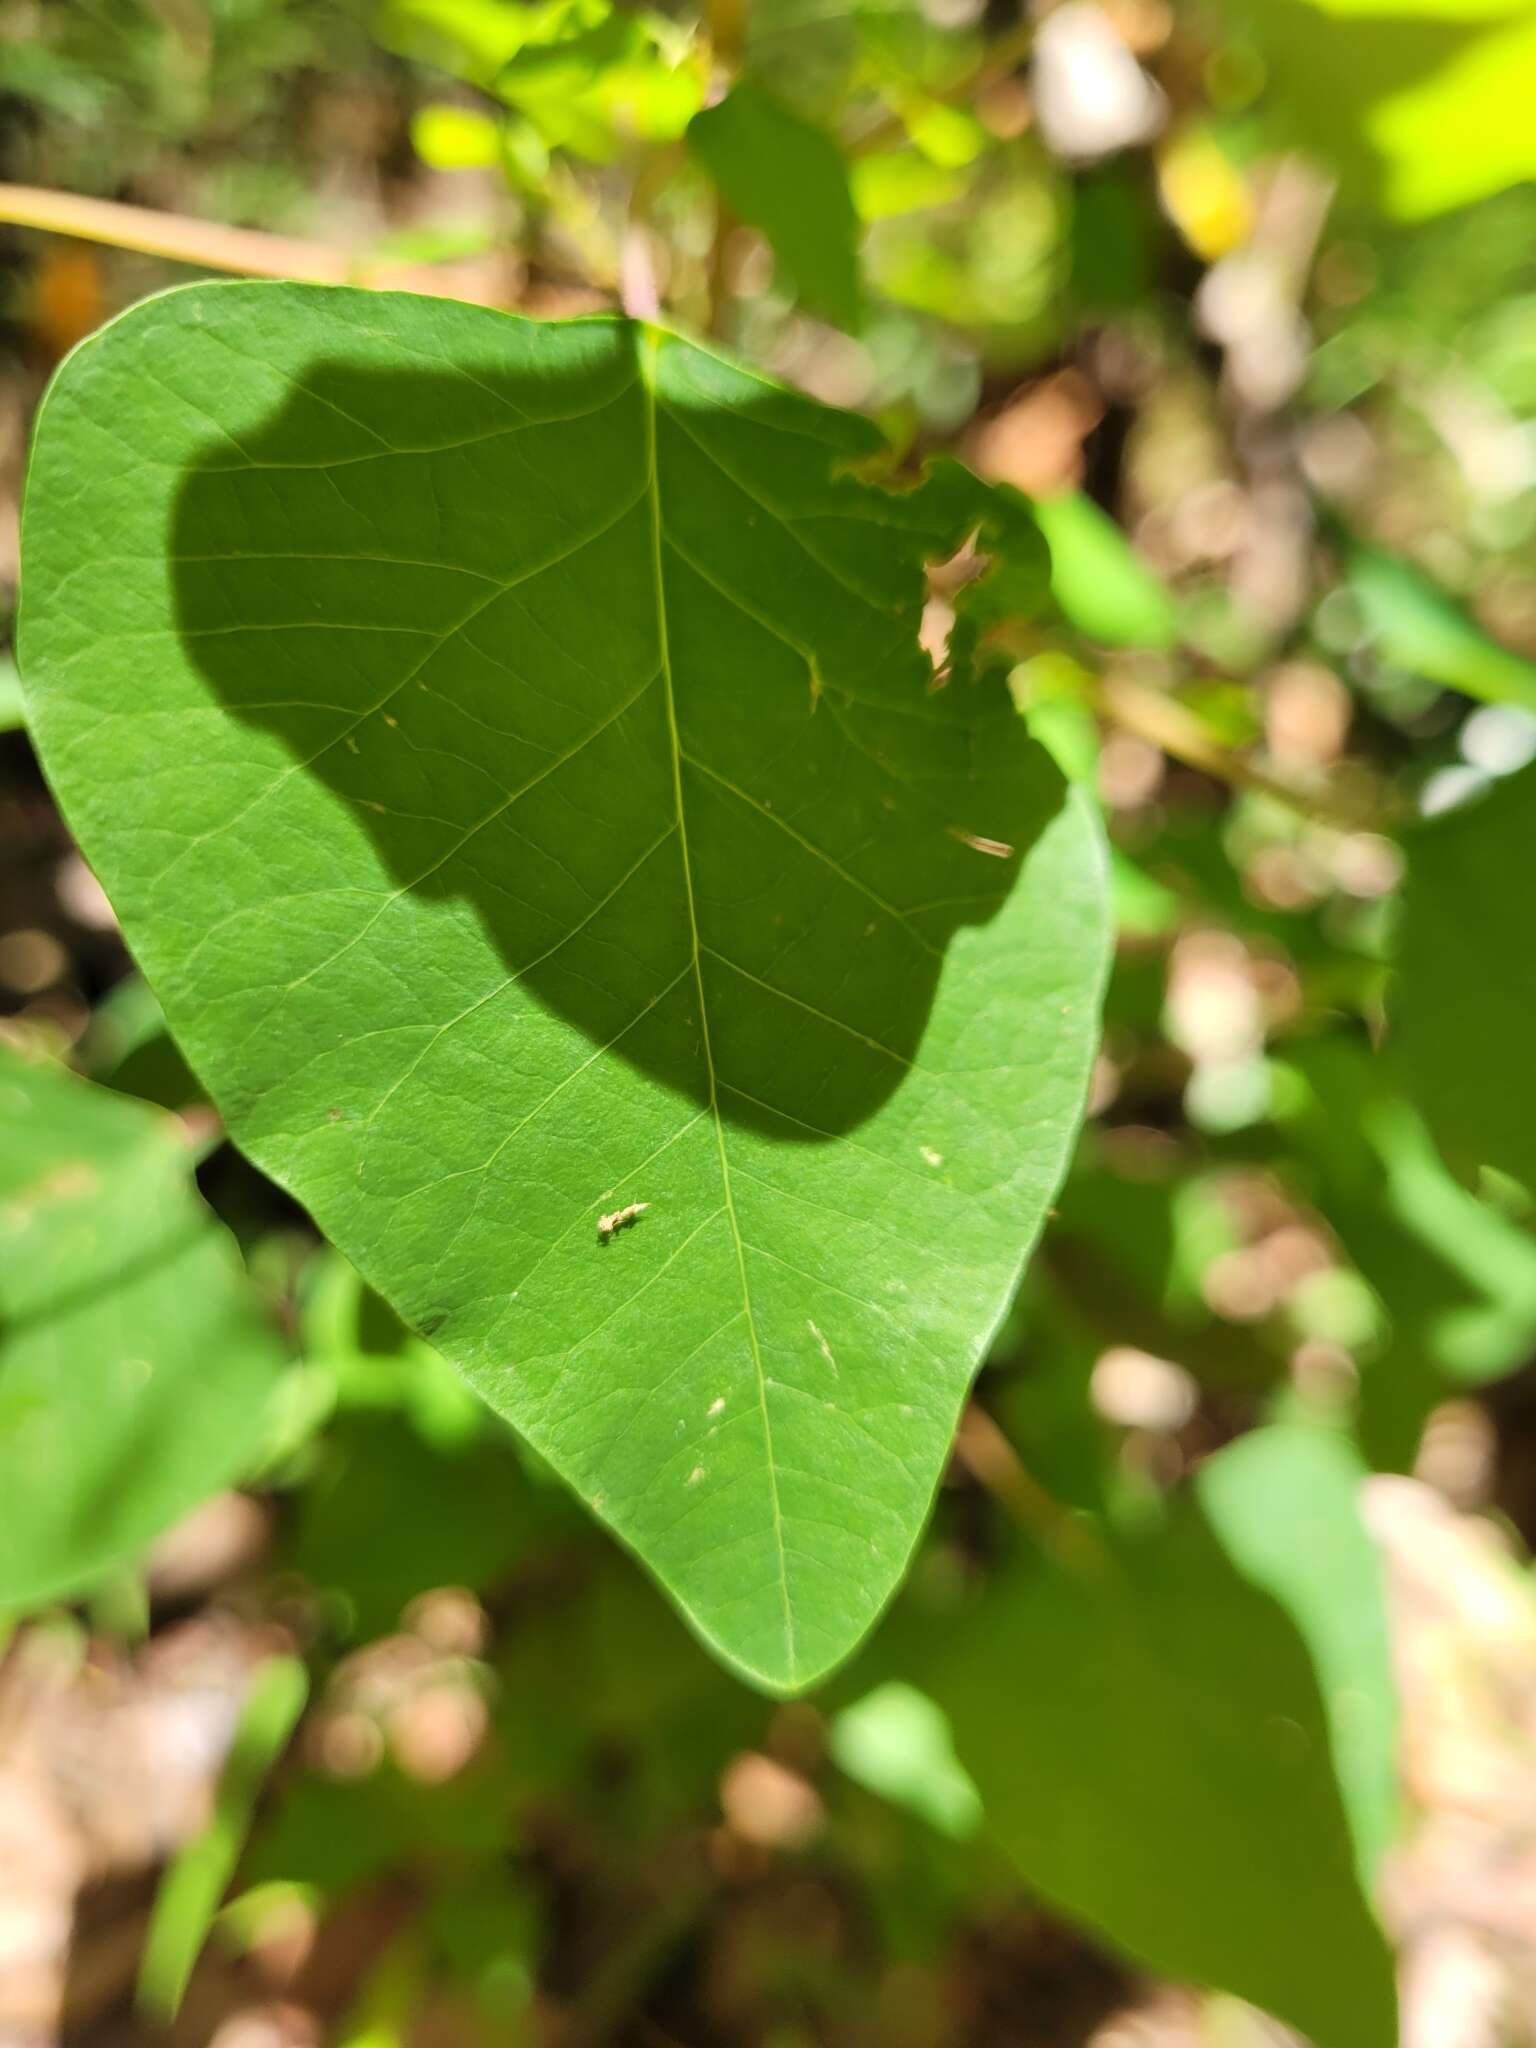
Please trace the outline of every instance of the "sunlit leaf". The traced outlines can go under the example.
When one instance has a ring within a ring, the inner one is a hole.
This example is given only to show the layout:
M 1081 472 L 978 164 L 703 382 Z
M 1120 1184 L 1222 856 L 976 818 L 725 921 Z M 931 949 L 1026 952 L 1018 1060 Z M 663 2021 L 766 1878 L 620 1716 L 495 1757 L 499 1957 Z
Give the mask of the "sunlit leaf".
M 872 152 L 852 161 L 848 173 L 851 192 L 861 219 L 874 221 L 948 203 L 964 195 L 969 181 L 963 171 L 937 165 L 913 149 Z
M 524 43 L 538 9 L 514 0 L 386 0 L 376 18 L 376 33 L 390 46 L 411 57 L 438 64 L 488 89 L 501 69 Z
M 24 708 L 18 673 L 13 659 L 7 656 L 0 656 L 0 732 L 18 729 L 24 725 Z
M 1521 0 L 1428 0 L 1402 7 L 1357 6 L 1334 0 L 1263 0 L 1240 10 L 1261 40 L 1271 75 L 1270 106 L 1290 133 L 1306 140 L 1325 163 L 1343 172 L 1350 192 L 1368 198 L 1390 217 L 1415 221 L 1458 207 L 1536 176 L 1536 136 L 1528 117 L 1536 75 L 1536 21 Z
M 551 145 L 564 145 L 599 162 L 612 157 L 624 136 L 659 141 L 679 138 L 702 102 L 703 78 L 695 63 L 671 60 L 649 18 L 608 6 L 607 0 L 543 0 L 527 39 L 498 71 L 493 89 L 507 104 L 524 112 Z
M 75 354 L 46 402 L 35 445 L 24 544 L 23 672 L 46 766 L 173 1028 L 240 1145 L 309 1209 L 343 1252 L 643 1557 L 718 1651 L 768 1687 L 805 1685 L 848 1652 L 892 1590 L 921 1527 L 962 1397 L 1050 1201 L 1082 1113 L 1105 948 L 1104 872 L 1095 820 L 1026 732 L 1000 680 L 936 676 L 918 641 L 927 563 L 991 524 L 993 499 L 953 464 L 899 493 L 853 475 L 883 445 L 868 423 L 814 405 L 679 339 L 608 317 L 551 327 L 435 300 L 280 286 L 197 286 L 138 307 Z
M 1161 649 L 1172 645 L 1177 637 L 1177 617 L 1170 593 L 1135 552 L 1119 527 L 1084 493 L 1070 491 L 1036 501 L 1035 516 L 1051 553 L 1051 591 L 1067 619 L 1090 638 L 1107 645 Z
M 981 1804 L 975 1787 L 955 1757 L 950 1730 L 942 1710 L 923 1691 L 899 1681 L 888 1681 L 839 1712 L 830 1725 L 829 1746 L 836 1763 L 852 1778 L 878 1794 L 919 1814 L 942 1832 L 962 1837 L 973 1833 L 981 1819 Z
M 1418 569 L 1380 550 L 1356 545 L 1348 552 L 1347 581 L 1359 605 L 1378 654 L 1394 667 L 1491 702 L 1509 702 L 1536 709 L 1536 664 L 1496 643 Z
M 604 0 L 389 0 L 378 22 L 382 38 L 405 55 L 442 66 L 520 111 L 547 143 L 602 162 L 614 157 L 623 138 L 676 139 L 702 101 L 703 77 L 684 37 L 662 19 L 615 8 Z M 447 151 L 451 168 L 473 161 L 491 162 L 482 118 L 464 109 L 430 108 L 418 116 L 412 130 L 427 161 L 437 163 L 435 151 Z M 528 151 L 514 131 L 499 139 L 512 153 L 508 168 L 520 181 L 529 179 Z
M 502 153 L 501 124 L 479 111 L 450 105 L 434 104 L 419 109 L 411 120 L 411 143 L 423 162 L 435 169 L 451 170 L 489 167 L 500 163 Z

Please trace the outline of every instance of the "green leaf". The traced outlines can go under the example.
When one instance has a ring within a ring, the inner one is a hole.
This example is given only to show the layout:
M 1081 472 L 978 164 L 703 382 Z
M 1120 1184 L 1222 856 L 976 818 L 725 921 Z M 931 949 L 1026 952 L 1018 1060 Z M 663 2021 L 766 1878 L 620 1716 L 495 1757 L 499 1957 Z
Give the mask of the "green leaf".
M 1051 591 L 1069 622 L 1088 637 L 1105 645 L 1165 649 L 1178 639 L 1177 614 L 1169 592 L 1134 551 L 1121 529 L 1085 494 L 1071 491 L 1035 501 L 1034 514 L 1051 554 Z
M 849 187 L 861 220 L 871 222 L 950 203 L 964 196 L 970 182 L 965 171 L 935 164 L 914 148 L 872 152 L 855 159 L 848 167 Z
M 925 1516 L 959 1406 L 1062 1172 L 1082 1111 L 1106 949 L 1103 859 L 1094 815 L 1029 738 L 1001 682 L 957 673 L 940 689 L 918 644 L 925 564 L 988 521 L 990 498 L 952 464 L 901 494 L 850 474 L 883 446 L 871 425 L 789 394 L 693 345 L 610 317 L 551 326 L 425 299 L 271 284 L 192 286 L 133 310 L 74 355 L 43 408 L 28 489 L 22 667 L 46 768 L 176 1034 L 239 1144 L 307 1207 L 346 1255 L 641 1555 L 720 1654 L 770 1689 L 808 1684 L 849 1652 L 897 1582 Z
M 410 123 L 411 144 L 424 163 L 437 170 L 455 170 L 498 166 L 502 158 L 502 123 L 479 111 L 447 104 L 430 104 L 417 110 Z
M 24 724 L 24 708 L 18 673 L 13 659 L 7 655 L 0 655 L 0 732 L 20 729 Z
M 1366 1468 L 1345 1437 L 1325 1428 L 1290 1423 L 1259 1429 L 1241 1438 L 1202 1467 L 1197 1484 L 1202 1508 L 1228 1559 L 1251 1584 L 1274 1598 L 1290 1617 L 1311 1653 L 1331 1734 L 1332 1752 L 1363 1886 L 1368 1891 L 1400 1820 L 1394 1748 L 1396 1709 L 1381 1562 L 1358 1514 L 1357 1500 Z
M 1536 60 L 1536 22 L 1521 0 L 1486 6 L 1478 0 L 1434 0 L 1434 4 L 1344 5 L 1338 0 L 1251 0 L 1237 9 L 1250 22 L 1268 61 L 1271 105 L 1285 127 L 1343 173 L 1346 192 L 1362 194 L 1391 219 L 1420 220 L 1469 203 L 1536 176 L 1536 139 L 1528 117 Z
M 206 1828 L 183 1847 L 168 1868 L 157 1893 L 140 1971 L 137 1997 L 142 2010 L 165 2019 L 174 2018 L 244 1843 L 260 1789 L 292 1733 L 308 1695 L 308 1674 L 301 1659 L 280 1654 L 269 1658 L 254 1672 L 217 1790 L 214 1812 Z
M 536 6 L 516 4 L 516 0 L 386 0 L 376 17 L 375 32 L 386 46 L 414 60 L 435 64 L 489 90 L 498 74 L 528 39 L 541 12 Z
M 854 1780 L 893 1803 L 910 1809 L 942 1833 L 962 1838 L 976 1831 L 982 1811 L 976 1788 L 954 1755 L 951 1732 L 942 1710 L 927 1695 L 909 1684 L 894 1680 L 883 1683 L 837 1714 L 829 1728 L 829 1749 L 835 1761 Z
M 1496 1379 L 1522 1366 L 1536 1346 L 1536 1243 L 1513 1219 L 1460 1185 L 1444 1167 L 1420 1116 L 1385 1083 L 1384 1065 L 1367 1046 L 1336 1034 L 1294 1051 L 1290 1059 L 1308 1084 L 1288 1136 L 1321 1176 L 1320 1201 L 1328 1222 L 1385 1309 L 1391 1332 L 1384 1351 L 1368 1360 L 1361 1378 L 1359 1432 L 1366 1453 L 1378 1464 L 1402 1470 L 1412 1465 L 1429 1411 L 1452 1394 Z
M 206 1100 L 169 1033 L 158 1001 L 142 978 L 132 974 L 121 981 L 97 1005 L 75 1053 L 87 1077 L 120 1094 L 133 1095 L 167 1109 L 185 1110 Z
M 340 1594 L 344 1604 L 339 1630 L 350 1639 L 368 1641 L 393 1629 L 412 1598 L 437 1586 L 456 1585 L 478 1590 L 493 1585 L 536 1533 L 539 1502 L 519 1471 L 512 1441 L 502 1432 L 493 1440 L 434 1447 L 396 1417 L 352 1418 L 330 1434 L 313 1479 L 301 1498 L 284 1561 L 312 1584 Z
M 300 1883 L 333 1900 L 380 1873 L 394 1869 L 410 1873 L 421 1865 L 504 1868 L 516 1844 L 516 1813 L 503 1785 L 488 1777 L 482 1761 L 445 1784 L 410 1778 L 387 1758 L 377 1770 L 360 1779 L 335 1779 L 316 1770 L 296 1770 L 277 1787 L 274 1803 L 242 1867 L 242 1878 L 250 1884 Z
M 192 1184 L 194 1153 L 174 1118 L 0 1049 L 0 1460 L 6 1507 L 0 1530 L 0 1609 L 75 1592 L 136 1554 L 178 1515 L 234 1478 L 251 1458 L 282 1356 L 226 1235 L 205 1210 Z
M 857 328 L 863 313 L 858 264 L 860 225 L 843 159 L 834 142 L 749 78 L 743 78 L 717 104 L 698 113 L 687 127 L 688 146 L 709 172 L 731 212 L 763 233 L 805 302 L 845 328 Z
M 493 89 L 504 101 L 526 113 L 551 145 L 563 145 L 601 162 L 616 155 L 619 137 L 630 135 L 656 141 L 679 139 L 702 102 L 703 79 L 695 62 L 674 62 L 660 44 L 657 27 L 646 19 L 608 6 L 607 0 L 549 0 L 530 11 L 531 28 L 527 39 L 498 72 Z M 687 48 L 678 48 L 677 57 L 687 60 Z
M 1376 549 L 1357 546 L 1349 554 L 1347 577 L 1380 655 L 1394 667 L 1490 702 L 1509 702 L 1536 709 L 1536 664 L 1495 642 L 1426 577 L 1403 560 Z
M 1536 902 L 1527 880 L 1536 827 L 1536 766 L 1502 780 L 1478 799 L 1421 825 L 1410 840 L 1393 1018 L 1395 1046 L 1410 1097 L 1423 1112 L 1449 1164 L 1468 1179 L 1484 1166 L 1499 1168 L 1536 1192 L 1536 1092 L 1532 1086 L 1531 1021 L 1536 1012 Z
M 544 0 L 525 5 L 516 0 L 390 0 L 378 19 L 381 38 L 404 55 L 442 66 L 524 112 L 545 141 L 602 162 L 614 157 L 624 135 L 654 140 L 677 139 L 701 103 L 703 83 L 699 62 L 684 36 L 666 21 L 615 9 L 605 0 Z M 454 128 L 443 119 L 458 110 L 429 108 L 412 131 L 427 161 L 491 161 L 484 135 L 468 125 L 481 118 L 467 113 Z M 527 153 L 510 127 L 497 145 L 510 171 L 523 178 L 534 166 L 516 160 Z
M 1351 1501 L 1333 1474 L 1288 1431 L 1250 1438 L 1207 1463 L 1196 1489 L 1150 1537 L 1071 1542 L 1070 1556 L 1040 1561 L 996 1587 L 971 1630 L 924 1675 L 953 1725 L 958 1756 L 980 1789 L 987 1825 L 1040 1892 L 1155 1972 L 1223 1988 L 1268 2009 L 1322 2048 L 1394 2048 L 1397 2039 L 1392 1959 L 1360 1885 L 1357 1845 L 1379 1828 L 1380 1727 L 1342 1758 L 1343 1792 L 1332 1758 L 1339 1726 L 1355 1709 L 1341 1696 L 1363 1678 L 1370 1714 L 1381 1708 L 1381 1627 Z M 1346 1597 L 1333 1613 L 1323 1597 L 1333 1567 Z M 1324 1481 L 1315 1499 L 1306 1492 L 1308 1472 Z M 1352 1840 L 1350 1807 L 1364 1830 Z M 1285 1518 L 1267 1527 L 1265 1508 Z

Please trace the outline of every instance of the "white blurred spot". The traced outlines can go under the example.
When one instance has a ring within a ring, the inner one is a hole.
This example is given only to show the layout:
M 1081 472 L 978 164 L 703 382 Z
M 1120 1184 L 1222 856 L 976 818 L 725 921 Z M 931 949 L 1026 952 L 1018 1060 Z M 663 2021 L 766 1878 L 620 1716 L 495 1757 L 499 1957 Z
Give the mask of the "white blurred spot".
M 1440 815 L 1464 804 L 1484 791 L 1488 785 L 1488 777 L 1480 768 L 1469 765 L 1454 765 L 1438 771 L 1427 780 L 1420 797 L 1420 810 L 1425 817 Z
M 1181 1366 L 1130 1346 L 1117 1346 L 1105 1351 L 1094 1366 L 1090 1381 L 1090 1398 L 1095 1411 L 1105 1420 L 1122 1427 L 1175 1432 L 1193 1417 L 1198 1403 L 1198 1389 L 1191 1375 Z
M 1037 32 L 1032 76 L 1038 123 L 1046 143 L 1063 158 L 1090 159 L 1152 138 L 1162 127 L 1167 105 L 1161 92 L 1137 63 L 1106 13 L 1090 0 L 1070 0 L 1047 17 Z
M 1489 776 L 1500 776 L 1514 773 L 1536 758 L 1536 715 L 1521 707 L 1502 704 L 1491 704 L 1477 708 L 1466 720 L 1459 737 L 1460 750 L 1467 764 Z

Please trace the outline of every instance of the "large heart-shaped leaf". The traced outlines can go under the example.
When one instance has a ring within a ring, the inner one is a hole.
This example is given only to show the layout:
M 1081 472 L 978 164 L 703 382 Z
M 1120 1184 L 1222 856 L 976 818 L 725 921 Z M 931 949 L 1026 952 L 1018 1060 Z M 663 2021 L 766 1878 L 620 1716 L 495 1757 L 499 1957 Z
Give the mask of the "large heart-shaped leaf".
M 936 675 L 918 643 L 925 565 L 988 520 L 982 487 L 950 465 L 905 494 L 860 480 L 879 435 L 676 338 L 609 317 L 548 327 L 453 304 L 297 286 L 196 286 L 136 308 L 72 357 L 43 409 L 28 488 L 22 667 L 43 760 L 176 1032 L 240 1143 L 642 1556 L 720 1653 L 767 1687 L 805 1685 L 847 1652 L 880 1609 L 916 1541 L 964 1391 L 1055 1188 L 1081 1113 L 1105 952 L 1102 863 L 1092 815 L 1027 738 L 1000 683 Z

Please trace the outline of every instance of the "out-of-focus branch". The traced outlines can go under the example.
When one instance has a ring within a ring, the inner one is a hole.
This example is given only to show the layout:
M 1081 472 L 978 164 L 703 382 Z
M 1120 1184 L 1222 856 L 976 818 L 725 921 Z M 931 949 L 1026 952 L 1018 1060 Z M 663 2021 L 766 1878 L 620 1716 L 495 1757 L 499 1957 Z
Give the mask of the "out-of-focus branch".
M 1073 1571 L 1100 1570 L 1108 1560 L 1098 1533 L 1088 1519 L 1061 1503 L 1033 1478 L 994 1419 L 973 1400 L 963 1413 L 953 1447 L 956 1459 L 986 1491 L 992 1494 L 1019 1525 L 1060 1564 Z
M 714 71 L 712 96 L 725 93 L 741 70 L 746 49 L 746 0 L 706 0 L 706 14 Z M 727 258 L 727 248 L 736 223 L 721 193 L 715 190 L 715 216 L 708 261 L 709 331 L 717 336 L 722 332 L 726 308 L 730 297 Z
M 502 267 L 499 261 L 416 265 L 372 261 L 323 244 L 34 187 L 0 184 L 0 222 L 49 232 L 209 270 L 254 277 L 413 290 L 490 305 L 504 299 Z
M 745 0 L 707 0 L 706 17 L 713 58 L 717 69 L 732 77 L 740 69 L 745 51 L 746 17 Z
M 1344 831 L 1358 831 L 1382 822 L 1327 789 L 1304 788 L 1258 769 L 1239 754 L 1213 740 L 1194 711 L 1163 692 L 1122 676 L 1101 677 L 1094 686 L 1093 697 L 1104 717 L 1185 764 L 1237 788 L 1265 796 L 1313 821 Z

